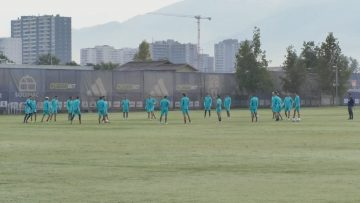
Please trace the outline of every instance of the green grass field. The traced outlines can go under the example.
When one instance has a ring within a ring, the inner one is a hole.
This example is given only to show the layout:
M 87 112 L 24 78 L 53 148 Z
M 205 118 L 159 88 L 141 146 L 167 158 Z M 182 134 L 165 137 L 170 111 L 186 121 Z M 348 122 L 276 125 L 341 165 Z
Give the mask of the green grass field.
M 83 114 L 84 120 L 82 125 L 66 123 L 66 115 L 60 115 L 57 123 L 32 123 L 27 125 L 21 124 L 22 116 L 0 116 L 0 202 L 182 202 L 334 202 L 360 202 L 360 121 L 348 121 L 346 107 L 337 108 L 316 108 L 302 109 L 302 121 L 298 123 L 287 121 L 275 122 L 271 119 L 270 110 L 260 110 L 260 123 L 249 123 L 249 112 L 245 110 L 234 110 L 232 119 L 219 124 L 214 116 L 210 119 L 203 120 L 201 111 L 191 112 L 194 122 L 190 125 L 183 125 L 180 112 L 170 112 L 169 125 L 161 125 L 157 122 L 144 119 L 145 113 L 131 113 L 129 121 L 122 121 L 120 113 L 110 115 L 111 124 L 97 125 L 96 114 Z

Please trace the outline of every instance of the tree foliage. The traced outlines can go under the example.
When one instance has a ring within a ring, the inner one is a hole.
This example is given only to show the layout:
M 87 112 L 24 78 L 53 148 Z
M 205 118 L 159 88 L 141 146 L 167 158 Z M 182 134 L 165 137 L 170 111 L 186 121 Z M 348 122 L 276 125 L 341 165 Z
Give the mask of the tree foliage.
M 59 65 L 60 61 L 56 56 L 50 54 L 46 54 L 44 55 L 40 55 L 37 60 L 36 63 L 38 65 Z
M 1 53 L 0 54 L 0 64 L 3 63 L 14 63 L 14 62 L 10 60 L 7 56 Z
M 338 92 L 340 96 L 344 94 L 348 87 L 348 82 L 352 72 L 357 72 L 359 65 L 356 59 L 347 57 L 343 55 L 338 41 L 332 33 L 329 33 L 324 42 L 317 46 L 313 41 L 303 43 L 302 51 L 299 58 L 297 55 L 295 50 L 291 47 L 287 48 L 287 53 L 283 68 L 285 72 L 285 78 L 283 79 L 284 89 L 288 90 L 295 91 L 295 87 L 300 86 L 305 79 L 306 73 L 312 73 L 317 74 L 320 91 L 323 93 L 332 95 L 334 98 L 336 95 L 336 87 L 338 87 Z M 336 74 L 338 76 L 338 80 L 336 84 Z
M 120 64 L 116 64 L 109 62 L 111 63 L 104 63 L 96 64 L 94 67 L 95 70 L 112 70 L 118 67 L 119 65 Z
M 134 57 L 134 61 L 151 61 L 150 46 L 150 44 L 144 40 L 139 46 L 138 52 L 136 53 Z
M 285 57 L 285 61 L 283 65 L 283 69 L 286 76 L 281 78 L 283 83 L 283 89 L 286 91 L 294 93 L 299 93 L 300 89 L 305 81 L 306 75 L 306 61 L 301 59 L 297 54 L 296 51 L 293 46 L 289 46 L 287 49 L 287 54 Z
M 74 61 L 72 61 L 65 64 L 67 66 L 79 66 L 79 64 L 78 64 Z
M 267 69 L 268 65 L 268 61 L 266 59 L 266 52 L 261 50 L 261 42 L 260 29 L 256 27 L 254 29 L 252 41 L 246 40 L 241 43 L 240 48 L 236 57 L 236 75 L 238 83 L 240 90 L 245 91 L 249 94 L 271 90 L 272 86 L 272 81 L 269 73 Z
M 318 50 L 317 59 L 318 57 L 318 62 L 316 68 L 316 72 L 319 77 L 320 88 L 322 92 L 335 96 L 335 89 L 336 85 L 338 86 L 340 95 L 343 94 L 346 89 L 347 84 L 353 70 L 351 70 L 350 63 L 349 59 L 345 56 L 342 53 L 338 40 L 334 37 L 333 33 L 329 33 L 325 41 L 321 45 Z M 336 84 L 336 74 L 338 74 L 338 84 Z

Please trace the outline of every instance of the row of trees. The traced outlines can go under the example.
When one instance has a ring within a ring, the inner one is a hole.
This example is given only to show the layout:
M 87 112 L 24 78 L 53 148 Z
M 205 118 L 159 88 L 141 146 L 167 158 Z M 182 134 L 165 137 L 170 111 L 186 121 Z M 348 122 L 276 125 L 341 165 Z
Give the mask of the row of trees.
M 293 46 L 289 46 L 286 50 L 285 60 L 283 64 L 284 77 L 281 78 L 284 90 L 293 93 L 299 92 L 303 86 L 307 76 L 314 73 L 318 79 L 320 91 L 325 94 L 329 94 L 335 97 L 335 87 L 337 86 L 340 95 L 344 94 L 347 88 L 349 78 L 354 71 L 358 70 L 359 65 L 356 59 L 343 55 L 339 45 L 339 41 L 334 37 L 333 33 L 329 33 L 324 42 L 319 45 L 312 41 L 304 42 L 299 55 Z M 236 73 L 240 90 L 248 94 L 270 91 L 273 87 L 272 79 L 268 71 L 268 61 L 266 58 L 266 52 L 261 49 L 261 44 L 260 29 L 255 27 L 252 40 L 246 40 L 242 42 L 238 53 L 236 57 Z M 336 85 L 336 74 L 338 77 L 338 82 Z

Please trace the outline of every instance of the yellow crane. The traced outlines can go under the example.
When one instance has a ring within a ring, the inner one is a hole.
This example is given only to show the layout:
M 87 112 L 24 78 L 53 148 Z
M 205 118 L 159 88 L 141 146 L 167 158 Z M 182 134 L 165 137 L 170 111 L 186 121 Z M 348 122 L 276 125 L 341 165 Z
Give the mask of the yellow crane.
M 199 15 L 192 16 L 190 15 L 184 15 L 174 14 L 160 13 L 152 12 L 147 14 L 153 15 L 157 15 L 168 16 L 174 17 L 191 18 L 196 19 L 197 23 L 197 68 L 200 68 L 200 53 L 201 49 L 200 45 L 201 39 L 201 20 L 207 20 L 211 21 L 213 19 L 210 17 L 206 17 Z

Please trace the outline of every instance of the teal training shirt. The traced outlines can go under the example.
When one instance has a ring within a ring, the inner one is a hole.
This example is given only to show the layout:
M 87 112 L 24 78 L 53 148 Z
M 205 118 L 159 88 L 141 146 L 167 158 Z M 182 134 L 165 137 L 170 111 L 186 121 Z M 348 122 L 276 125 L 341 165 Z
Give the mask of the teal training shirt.
M 45 100 L 43 106 L 43 111 L 45 112 L 49 112 L 50 108 L 50 102 L 47 100 Z
M 164 100 L 163 98 L 160 102 L 160 107 L 162 111 L 168 111 L 169 110 L 170 102 L 169 100 L 164 98 Z
M 189 106 L 190 100 L 188 97 L 183 97 L 181 100 L 181 110 L 189 110 Z
M 221 112 L 222 108 L 222 101 L 219 97 L 216 101 L 216 110 L 217 112 Z
M 252 97 L 250 100 L 250 105 L 249 103 L 250 109 L 251 110 L 257 110 L 258 106 L 258 98 L 256 97 Z
M 122 105 L 122 109 L 124 112 L 129 111 L 129 105 L 130 103 L 128 99 L 124 99 L 124 101 L 123 99 L 121 103 Z
M 204 99 L 204 107 L 208 109 L 211 108 L 212 104 L 212 98 L 210 96 L 206 96 Z
M 294 104 L 295 102 L 295 107 L 298 107 L 296 108 L 300 107 L 300 97 L 297 95 L 295 98 Z
M 230 110 L 231 104 L 231 97 L 227 96 L 224 100 L 224 108 L 228 110 Z
M 288 97 L 285 97 L 284 101 L 285 109 L 291 109 L 293 104 L 293 101 L 291 97 L 290 96 L 286 96 Z

